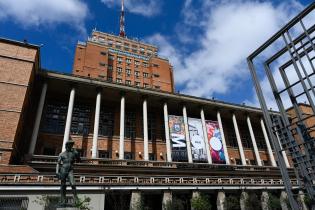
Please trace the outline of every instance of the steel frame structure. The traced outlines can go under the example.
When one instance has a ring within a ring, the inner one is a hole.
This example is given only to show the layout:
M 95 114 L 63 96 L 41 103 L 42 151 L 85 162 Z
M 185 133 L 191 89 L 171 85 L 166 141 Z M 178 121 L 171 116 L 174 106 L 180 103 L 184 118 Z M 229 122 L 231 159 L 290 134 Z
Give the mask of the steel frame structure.
M 311 130 L 315 125 L 307 127 L 306 119 L 315 118 L 315 105 L 314 101 L 315 95 L 315 87 L 312 82 L 313 74 L 315 79 L 314 55 L 315 49 L 314 39 L 315 41 L 315 21 L 311 21 L 309 28 L 304 22 L 307 18 L 313 17 L 315 10 L 315 3 L 313 3 L 305 9 L 282 28 L 248 57 L 247 61 L 263 113 L 269 135 L 277 156 L 278 162 L 290 203 L 292 209 L 300 209 L 292 191 L 292 187 L 286 166 L 282 154 L 283 149 L 290 154 L 300 183 L 300 187 L 306 190 L 312 201 L 315 201 L 315 191 L 314 187 L 315 179 L 315 139 L 310 135 Z M 275 100 L 279 110 L 279 116 L 269 111 L 267 106 L 258 75 L 261 75 L 263 71 L 268 79 Z M 283 99 L 285 95 L 289 96 L 290 102 L 297 120 L 293 121 L 289 118 Z M 300 105 L 297 102 L 304 96 L 313 113 L 308 116 L 303 115 Z M 267 59 L 264 53 L 266 49 L 279 43 L 279 40 L 285 46 L 281 48 L 277 47 L 273 50 L 272 56 Z M 279 87 L 279 79 L 275 77 L 275 70 L 270 66 L 275 63 L 281 65 L 276 70 L 280 75 L 285 88 Z M 291 82 L 289 73 L 293 68 L 297 76 L 297 82 Z M 283 63 L 284 54 L 288 57 Z M 297 95 L 295 89 L 301 90 Z M 293 33 L 299 34 L 293 38 Z M 300 31 L 295 31 L 298 27 Z M 312 209 L 314 209 L 314 202 Z

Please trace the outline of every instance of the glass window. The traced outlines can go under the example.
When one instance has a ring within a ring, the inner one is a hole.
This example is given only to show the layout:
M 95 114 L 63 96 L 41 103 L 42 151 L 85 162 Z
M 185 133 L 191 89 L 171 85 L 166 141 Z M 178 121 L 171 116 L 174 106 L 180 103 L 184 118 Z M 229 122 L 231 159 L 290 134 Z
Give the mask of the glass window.
M 134 112 L 126 112 L 126 116 L 125 120 L 126 118 L 125 127 L 125 137 L 128 138 L 135 139 L 136 137 L 136 113 Z
M 149 160 L 151 161 L 155 161 L 156 159 L 156 155 L 153 153 L 149 153 Z
M 148 139 L 151 140 L 156 140 L 156 115 L 155 117 L 154 113 L 148 113 Z
M 71 128 L 71 130 L 70 128 L 72 134 L 79 134 L 88 135 L 89 131 L 90 123 L 90 117 L 91 109 L 89 106 L 81 105 L 75 105 L 73 109 Z
M 143 77 L 148 78 L 149 77 L 149 73 L 143 72 Z
M 113 66 L 112 65 L 108 65 L 108 70 L 113 70 Z
M 144 88 L 149 88 L 150 87 L 149 84 L 145 83 L 144 84 Z
M 121 78 L 117 78 L 116 81 L 118 83 L 122 83 L 122 79 Z
M 126 85 L 131 85 L 131 81 L 129 80 L 127 80 L 125 81 Z
M 108 57 L 109 59 L 110 60 L 114 60 L 115 58 L 115 56 L 111 54 L 110 53 Z
M 110 152 L 109 152 L 105 150 L 98 150 L 98 158 L 111 158 Z
M 140 74 L 140 72 L 139 71 L 135 71 L 135 77 L 138 78 L 139 78 Z
M 67 114 L 67 106 L 65 103 L 57 102 L 47 102 L 44 111 L 42 118 L 41 129 L 41 131 L 51 133 L 62 133 L 64 132 L 66 116 Z
M 124 152 L 124 159 L 129 160 L 134 160 L 134 153 L 130 152 Z
M 135 82 L 135 85 L 138 87 L 140 87 L 141 83 L 139 82 Z
M 122 61 L 122 57 L 117 57 L 117 61 L 123 62 Z
M 114 115 L 113 111 L 106 108 L 107 109 L 101 109 L 100 113 L 99 126 L 99 135 L 102 136 L 109 136 L 109 137 L 113 136 L 114 128 Z
M 125 60 L 127 61 L 125 62 L 130 64 L 131 63 L 131 59 L 129 58 L 128 58 Z

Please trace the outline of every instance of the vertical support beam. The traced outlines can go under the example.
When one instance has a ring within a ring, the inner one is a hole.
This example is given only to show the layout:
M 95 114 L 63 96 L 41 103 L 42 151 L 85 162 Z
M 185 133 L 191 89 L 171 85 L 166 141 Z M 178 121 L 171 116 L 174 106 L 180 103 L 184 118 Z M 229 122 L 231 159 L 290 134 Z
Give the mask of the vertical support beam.
M 94 123 L 93 141 L 92 150 L 92 158 L 97 158 L 98 151 L 97 149 L 98 145 L 98 141 L 99 123 L 100 112 L 101 100 L 101 91 L 98 91 L 96 98 L 95 116 Z
M 233 112 L 232 117 L 233 123 L 236 136 L 238 144 L 240 154 L 242 165 L 246 165 L 245 155 L 244 152 L 242 144 L 241 139 L 239 132 L 239 131 L 235 115 Z
M 241 210 L 247 210 L 246 205 L 247 201 L 249 196 L 247 192 L 243 191 L 241 194 L 240 199 L 240 206 Z
M 125 132 L 124 134 L 125 126 L 125 97 L 123 94 L 121 97 L 121 101 L 120 118 L 120 131 L 119 148 L 119 159 L 124 159 L 124 138 Z
M 74 103 L 75 93 L 75 88 L 72 88 L 70 94 L 69 102 L 68 107 L 66 122 L 64 135 L 62 148 L 62 152 L 65 151 L 65 145 L 68 140 L 69 140 L 71 124 L 72 120 L 72 115 Z
M 225 193 L 224 191 L 219 191 L 217 197 L 217 210 L 226 210 L 226 206 L 225 202 L 226 198 Z
M 201 115 L 201 119 L 203 128 L 204 141 L 205 141 L 208 162 L 210 164 L 212 164 L 212 160 L 211 156 L 210 149 L 209 141 L 207 131 L 205 120 L 204 112 L 203 108 L 201 108 L 200 115 Z
M 188 125 L 188 121 L 186 107 L 184 104 L 183 109 L 183 115 L 184 121 L 185 131 L 186 143 L 187 147 L 188 161 L 189 163 L 193 163 L 192 154 L 190 141 L 189 132 Z
M 255 156 L 257 164 L 259 165 L 257 166 L 262 166 L 261 158 L 260 157 L 259 152 L 256 141 L 252 127 L 251 121 L 249 116 L 247 116 L 247 122 L 249 130 L 249 131 L 251 138 L 253 146 Z
M 164 114 L 164 120 L 165 132 L 166 146 L 167 158 L 167 162 L 172 162 L 171 151 L 170 134 L 169 128 L 168 115 L 168 109 L 166 101 L 163 106 Z
M 41 118 L 43 110 L 45 100 L 47 89 L 47 83 L 44 83 L 43 85 L 41 94 L 37 110 L 36 115 L 36 117 L 34 125 L 33 131 L 29 148 L 28 154 L 33 155 L 34 153 L 37 140 L 39 128 L 40 126 Z
M 148 142 L 148 127 L 147 110 L 147 101 L 144 97 L 143 104 L 143 128 L 144 144 L 144 160 L 147 161 L 149 160 Z
M 167 210 L 171 209 L 172 199 L 172 192 L 169 190 L 163 192 L 162 205 L 162 210 Z
M 288 197 L 287 193 L 285 191 L 281 191 L 280 199 L 280 203 L 282 210 L 289 210 L 287 203 Z
M 130 210 L 135 210 L 142 209 L 142 204 L 143 206 L 142 200 L 142 196 L 140 191 L 132 191 L 131 193 L 130 206 Z
M 224 152 L 226 163 L 228 165 L 230 165 L 229 155 L 228 153 L 225 137 L 223 128 L 222 123 L 221 116 L 219 111 L 217 111 L 217 119 L 219 126 L 221 136 L 222 140 L 222 141 Z
M 263 191 L 261 195 L 261 206 L 262 210 L 269 210 L 270 208 L 268 204 L 269 202 L 269 196 L 267 191 Z
M 275 167 L 277 166 L 276 163 L 272 150 L 270 143 L 269 138 L 267 134 L 267 133 L 263 119 L 262 120 L 262 117 L 260 121 L 262 130 L 264 137 L 267 148 L 268 153 L 270 161 L 272 166 Z

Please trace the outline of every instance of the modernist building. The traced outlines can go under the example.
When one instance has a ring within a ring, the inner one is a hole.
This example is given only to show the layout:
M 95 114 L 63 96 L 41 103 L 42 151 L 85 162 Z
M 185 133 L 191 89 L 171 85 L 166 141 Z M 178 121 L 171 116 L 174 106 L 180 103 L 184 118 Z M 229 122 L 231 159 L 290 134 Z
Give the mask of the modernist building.
M 173 93 L 172 70 L 167 60 L 159 58 L 156 54 L 157 48 L 146 44 L 145 55 L 152 49 L 152 56 L 147 70 L 141 69 L 142 73 L 148 72 L 151 81 L 150 86 L 126 85 L 115 79 L 109 81 L 107 73 L 119 74 L 114 69 L 122 68 L 123 73 L 129 68 L 127 60 L 143 62 L 138 54 L 126 53 L 124 49 L 116 50 L 99 44 L 100 36 L 113 40 L 112 46 L 118 46 L 116 42 L 122 38 L 94 31 L 88 42 L 77 46 L 73 74 L 64 74 L 42 70 L 40 64 L 40 50 L 38 46 L 5 39 L 1 39 L 0 48 L 0 71 L 2 76 L 0 83 L 0 159 L 0 206 L 17 205 L 24 206 L 28 209 L 45 209 L 34 202 L 40 196 L 57 197 L 59 190 L 59 182 L 54 175 L 57 155 L 64 149 L 65 142 L 71 138 L 82 157 L 82 162 L 76 164 L 75 173 L 79 193 L 90 196 L 92 209 L 128 209 L 142 200 L 149 209 L 162 209 L 163 205 L 172 199 L 179 198 L 185 201 L 185 209 L 190 209 L 189 199 L 201 192 L 210 195 L 213 208 L 222 209 L 225 198 L 235 194 L 243 202 L 247 192 L 255 191 L 262 200 L 264 206 L 269 192 L 284 199 L 285 195 L 283 183 L 265 127 L 260 109 L 252 107 Z M 286 161 L 292 180 L 293 188 L 299 189 L 288 157 Z M 94 54 L 97 59 L 89 61 L 88 53 Z M 106 56 L 104 60 L 105 66 L 99 65 L 99 61 L 102 56 Z M 131 71 L 136 72 L 135 64 L 130 64 Z M 114 59 L 111 65 L 107 56 L 112 56 Z M 98 77 L 104 71 L 107 78 Z M 146 79 L 142 77 L 139 83 L 144 84 Z M 124 38 L 131 47 L 133 42 Z M 124 82 L 128 76 L 123 74 Z M 160 84 L 157 89 L 153 84 Z M 161 75 L 155 78 L 154 74 Z M 121 55 L 121 68 L 119 61 Z M 134 81 L 139 81 L 132 76 Z

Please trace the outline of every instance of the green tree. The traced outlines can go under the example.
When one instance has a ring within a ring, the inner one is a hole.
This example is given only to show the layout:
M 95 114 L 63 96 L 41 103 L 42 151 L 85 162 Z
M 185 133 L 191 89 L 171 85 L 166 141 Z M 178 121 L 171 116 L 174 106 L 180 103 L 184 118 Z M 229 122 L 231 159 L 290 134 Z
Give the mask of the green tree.
M 206 195 L 201 194 L 200 196 L 195 197 L 191 199 L 191 206 L 192 206 L 194 210 L 211 210 L 212 207 L 210 202 Z
M 227 209 L 228 210 L 239 210 L 240 208 L 240 202 L 238 197 L 233 195 L 229 195 L 231 196 L 227 196 L 225 200 L 224 205 Z
M 269 208 L 273 210 L 281 210 L 281 206 L 280 199 L 276 196 L 270 193 L 268 193 L 269 198 L 268 203 Z
M 260 200 L 256 194 L 257 193 L 251 192 L 248 194 L 248 198 L 245 203 L 246 207 L 246 208 L 252 210 L 250 209 L 260 210 L 261 208 L 261 204 Z

